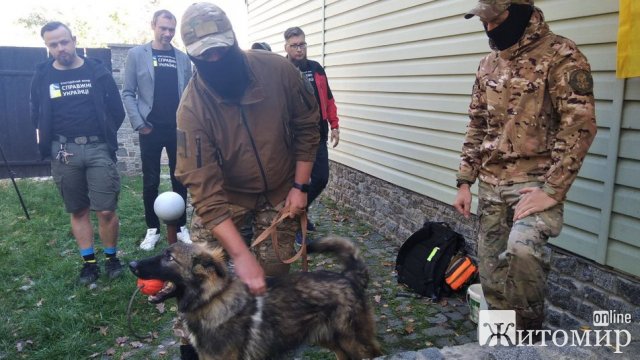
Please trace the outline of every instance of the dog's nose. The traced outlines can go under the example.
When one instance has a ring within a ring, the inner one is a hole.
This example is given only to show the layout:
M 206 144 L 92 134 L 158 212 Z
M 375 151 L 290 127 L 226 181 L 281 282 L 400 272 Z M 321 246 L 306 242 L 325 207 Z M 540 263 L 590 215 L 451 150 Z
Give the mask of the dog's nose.
M 129 267 L 131 271 L 135 273 L 137 271 L 137 267 L 138 265 L 137 261 L 132 261 L 129 263 Z

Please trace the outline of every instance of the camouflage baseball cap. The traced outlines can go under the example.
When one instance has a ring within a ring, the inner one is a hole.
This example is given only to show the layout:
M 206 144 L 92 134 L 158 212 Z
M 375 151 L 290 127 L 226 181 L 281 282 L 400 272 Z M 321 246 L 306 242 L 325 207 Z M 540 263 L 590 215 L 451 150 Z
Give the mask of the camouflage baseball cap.
M 479 0 L 475 7 L 463 16 L 467 19 L 477 15 L 482 21 L 490 21 L 494 19 L 508 8 L 512 4 L 524 4 L 533 5 L 534 0 Z
M 181 34 L 183 42 L 189 54 L 196 57 L 202 55 L 206 50 L 217 47 L 225 47 L 232 46 L 235 42 L 235 36 L 230 22 L 225 12 L 219 7 L 213 4 L 201 2 L 202 3 L 195 3 L 188 7 L 182 18 L 181 29 Z

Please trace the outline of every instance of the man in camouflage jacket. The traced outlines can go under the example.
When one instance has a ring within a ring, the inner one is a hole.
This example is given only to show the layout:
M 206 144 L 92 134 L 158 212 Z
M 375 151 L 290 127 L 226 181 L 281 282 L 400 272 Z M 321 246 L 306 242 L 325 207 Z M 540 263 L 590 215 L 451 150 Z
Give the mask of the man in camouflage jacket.
M 471 197 L 470 186 L 479 178 L 479 200 L 478 213 L 480 220 L 478 250 L 481 283 L 490 309 L 516 311 L 516 325 L 518 329 L 541 329 L 544 318 L 544 293 L 548 267 L 543 258 L 543 248 L 549 237 L 557 236 L 562 228 L 563 205 L 567 192 L 575 179 L 596 133 L 593 86 L 589 63 L 573 41 L 551 33 L 540 9 L 533 6 L 533 0 L 481 0 L 465 17 L 478 16 L 485 28 L 493 51 L 481 60 L 476 76 L 469 112 L 470 119 L 463 146 L 457 180 L 458 192 L 453 206 L 466 217 L 470 216 Z

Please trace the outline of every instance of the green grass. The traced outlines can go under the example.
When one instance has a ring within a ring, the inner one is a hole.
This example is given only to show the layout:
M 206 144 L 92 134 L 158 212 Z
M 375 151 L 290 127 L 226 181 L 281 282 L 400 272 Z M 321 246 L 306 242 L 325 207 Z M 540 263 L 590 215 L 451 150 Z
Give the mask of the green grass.
M 126 312 L 129 300 L 135 288 L 136 278 L 127 270 L 119 279 L 109 281 L 103 272 L 95 288 L 79 285 L 77 281 L 81 260 L 75 241 L 70 232 L 69 216 L 64 210 L 62 202 L 53 181 L 19 180 L 18 185 L 32 220 L 26 219 L 11 181 L 3 180 L 0 184 L 0 230 L 0 323 L 0 359 L 75 359 L 95 357 L 100 358 L 105 354 L 113 354 L 114 358 L 149 358 L 157 348 L 158 339 L 138 341 L 129 331 Z M 152 253 L 139 250 L 138 245 L 146 230 L 141 194 L 141 178 L 123 178 L 118 212 L 121 220 L 119 254 L 124 263 L 160 252 L 162 247 L 158 245 Z M 164 314 L 147 302 L 145 296 L 137 295 L 132 307 L 132 326 L 139 335 L 154 332 L 159 339 L 170 338 L 170 323 L 175 314 L 175 302 L 168 302 Z M 104 258 L 96 230 L 96 252 L 101 265 Z M 130 351 L 135 351 L 135 357 L 127 357 Z

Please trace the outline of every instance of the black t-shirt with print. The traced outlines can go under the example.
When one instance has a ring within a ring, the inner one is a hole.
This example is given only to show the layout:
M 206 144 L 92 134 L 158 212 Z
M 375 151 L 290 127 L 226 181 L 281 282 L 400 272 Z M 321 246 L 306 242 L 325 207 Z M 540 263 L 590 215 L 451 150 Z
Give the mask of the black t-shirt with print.
M 94 84 L 93 83 L 90 70 L 85 63 L 80 67 L 75 69 L 65 70 L 58 70 L 54 68 L 51 73 L 49 87 L 49 96 L 51 104 L 53 123 L 53 133 L 67 137 L 102 135 L 97 118 L 96 108 L 92 94 Z
M 176 125 L 176 112 L 179 102 L 178 88 L 177 65 L 174 49 L 168 50 L 160 50 L 152 49 L 152 53 L 154 73 L 154 98 L 151 112 L 146 119 L 156 127 L 166 127 L 175 129 Z

